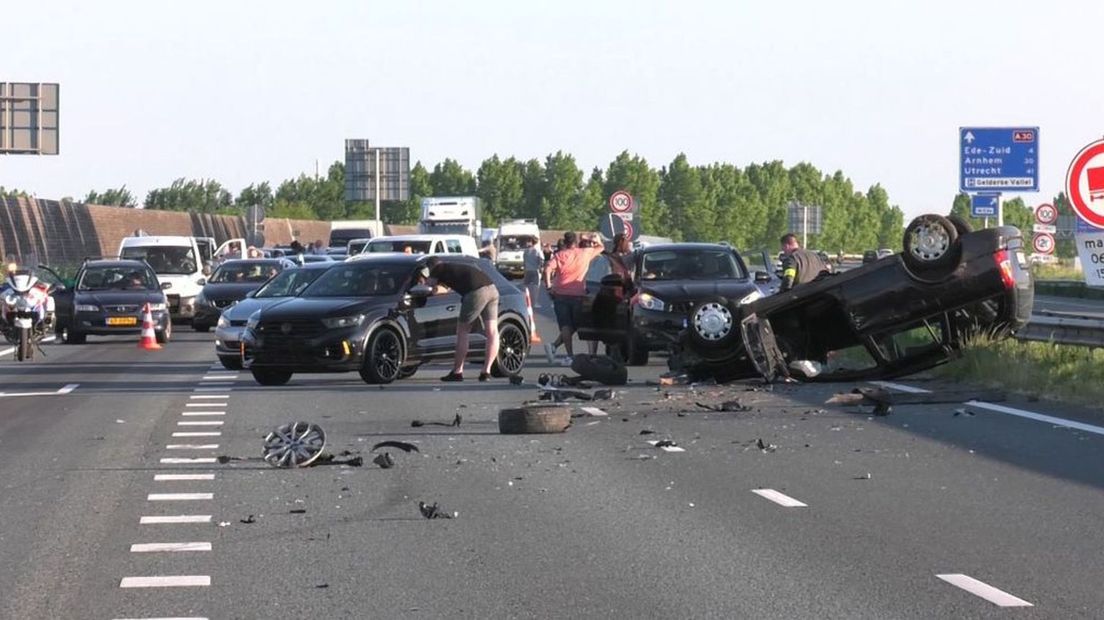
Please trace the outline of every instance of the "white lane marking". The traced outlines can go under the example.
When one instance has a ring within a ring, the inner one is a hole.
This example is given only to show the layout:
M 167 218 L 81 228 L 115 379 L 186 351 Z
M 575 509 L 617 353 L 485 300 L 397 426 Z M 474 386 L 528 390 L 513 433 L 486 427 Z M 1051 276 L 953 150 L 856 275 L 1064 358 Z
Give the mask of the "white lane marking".
M 7 355 L 15 352 L 15 347 L 11 347 L 11 348 L 0 350 L 0 356 Z M 56 336 L 47 336 L 42 339 L 41 342 L 51 342 L 55 340 Z
M 772 489 L 753 489 L 752 492 L 766 499 L 785 507 L 807 507 L 807 504 Z
M 147 501 L 201 501 L 213 499 L 213 493 L 152 493 L 147 496 Z
M 163 516 L 142 516 L 139 523 L 145 525 L 154 524 L 180 524 L 203 523 L 211 523 L 212 515 L 165 515 Z
M 1031 603 L 963 574 L 941 574 L 936 576 L 940 579 L 988 601 L 1000 607 L 1033 607 Z
M 189 403 L 184 406 L 187 408 L 192 408 L 190 407 L 201 408 L 217 408 L 221 407 L 224 408 L 228 405 L 224 402 L 220 403 Z
M 165 449 L 172 450 L 215 450 L 219 448 L 219 444 L 168 444 Z
M 206 617 L 158 617 L 156 618 L 151 617 L 147 618 L 129 618 L 131 619 L 117 618 L 113 620 L 210 620 Z
M 608 413 L 599 408 L 595 407 L 582 407 L 581 410 L 586 413 L 592 416 L 608 416 Z
M 922 393 L 930 393 L 930 390 L 892 382 L 884 381 L 870 381 L 871 384 L 890 389 L 894 389 L 902 392 L 915 394 Z
M 220 426 L 224 424 L 224 422 L 220 420 L 215 421 L 182 421 L 177 423 L 178 426 Z
M 1101 427 L 1065 419 L 1004 406 L 980 401 L 967 401 L 965 405 L 1048 423 L 1104 436 L 1104 427 Z
M 186 417 L 191 416 L 218 416 L 225 415 L 225 411 L 184 411 L 181 415 Z
M 68 384 L 54 392 L 36 392 L 8 393 L 0 392 L 0 397 L 18 397 L 39 396 L 62 395 L 68 394 L 74 391 L 81 384 Z M 0 357 L 4 354 L 0 353 Z
M 217 462 L 217 458 L 213 457 L 183 458 L 185 457 L 168 457 L 159 459 L 161 464 L 213 464 Z
M 172 433 L 172 437 L 216 437 L 221 436 L 221 431 L 197 431 L 189 432 L 176 432 Z
M 228 398 L 228 395 L 193 395 L 188 398 L 191 399 L 197 399 L 195 400 L 204 399 L 224 399 Z
M 181 552 L 192 551 L 212 551 L 212 546 L 210 542 L 186 542 L 182 543 L 148 543 L 132 544 L 129 550 L 133 553 Z
M 167 587 L 205 587 L 210 586 L 211 582 L 210 576 L 202 575 L 177 575 L 175 576 L 157 576 L 135 577 L 124 577 L 120 583 L 120 588 L 144 588 Z
M 185 481 L 214 480 L 216 475 L 212 473 L 206 474 L 156 474 L 153 481 Z
M 240 376 L 236 373 L 232 374 L 227 374 L 219 375 L 209 374 L 201 378 L 201 380 L 206 381 L 231 380 L 235 380 Z
M 199 387 L 193 389 L 193 392 L 226 392 L 231 390 L 231 388 L 226 388 L 220 387 L 216 388 L 212 387 Z
M 62 388 L 58 390 L 57 394 L 68 394 L 74 391 L 80 384 L 67 384 Z
M 216 391 L 224 391 L 232 389 L 233 383 L 231 382 L 210 382 L 208 383 L 200 384 L 204 387 L 196 389 L 212 389 Z M 217 388 L 215 386 L 221 386 Z

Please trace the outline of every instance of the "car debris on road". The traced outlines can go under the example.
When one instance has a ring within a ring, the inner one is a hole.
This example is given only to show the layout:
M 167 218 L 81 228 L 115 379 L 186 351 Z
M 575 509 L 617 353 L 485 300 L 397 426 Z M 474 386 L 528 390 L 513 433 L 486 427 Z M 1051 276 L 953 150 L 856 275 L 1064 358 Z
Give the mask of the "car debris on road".
M 418 503 L 419 510 L 423 517 L 427 519 L 449 519 L 458 518 L 459 514 L 457 510 L 450 512 L 443 508 L 439 507 L 437 501 L 430 505 L 420 501 Z

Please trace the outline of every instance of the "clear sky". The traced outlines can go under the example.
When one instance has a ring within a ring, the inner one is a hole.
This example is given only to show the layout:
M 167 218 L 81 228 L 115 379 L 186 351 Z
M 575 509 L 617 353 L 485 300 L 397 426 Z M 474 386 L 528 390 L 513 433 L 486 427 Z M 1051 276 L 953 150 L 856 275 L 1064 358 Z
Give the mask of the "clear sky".
M 128 185 L 138 198 L 178 177 L 215 178 L 235 192 L 252 181 L 279 181 L 342 158 L 345 137 L 367 138 L 379 146 L 410 146 L 412 158 L 431 164 L 450 156 L 473 169 L 490 154 L 540 157 L 559 149 L 572 153 L 584 169 L 605 165 L 623 149 L 643 155 L 657 168 L 684 151 L 692 162 L 808 161 L 827 173 L 840 169 L 861 189 L 880 182 L 908 216 L 927 211 L 946 212 L 957 187 L 957 128 L 966 125 L 1040 125 L 1043 193 L 1023 195 L 1032 205 L 1060 191 L 1069 161 L 1081 146 L 1104 133 L 1104 1 L 691 1 L 601 0 L 422 2 L 241 0 L 6 2 L 0 6 L 0 81 L 44 81 L 61 83 L 61 156 L 0 156 L 0 185 L 34 191 L 40 198 L 81 197 L 89 190 Z

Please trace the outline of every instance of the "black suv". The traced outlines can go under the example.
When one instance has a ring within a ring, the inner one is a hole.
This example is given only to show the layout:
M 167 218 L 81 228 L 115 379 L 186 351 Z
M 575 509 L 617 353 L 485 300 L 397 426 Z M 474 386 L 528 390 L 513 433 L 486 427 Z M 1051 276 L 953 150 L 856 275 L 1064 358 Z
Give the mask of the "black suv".
M 112 335 L 141 334 L 144 305 L 149 303 L 157 342 L 166 343 L 171 337 L 172 328 L 165 295 L 155 273 L 146 262 L 138 260 L 89 260 L 84 262 L 76 275 L 74 288 L 54 292 L 56 312 L 56 327 L 59 337 L 67 344 L 80 344 L 85 342 L 88 335 Z
M 260 385 L 283 385 L 296 373 L 325 373 L 357 371 L 366 383 L 387 383 L 414 375 L 419 365 L 434 359 L 452 359 L 461 298 L 456 292 L 431 297 L 430 287 L 414 284 L 414 273 L 424 264 L 425 256 L 386 253 L 362 257 L 330 267 L 295 298 L 262 309 L 251 317 L 242 336 L 242 361 Z M 498 326 L 502 346 L 492 371 L 500 377 L 520 373 L 529 348 L 530 328 L 524 294 L 496 271 L 489 262 L 462 256 L 440 257 L 442 261 L 477 265 L 496 285 L 500 294 Z M 478 325 L 471 335 L 471 351 L 477 354 L 484 350 L 485 340 Z

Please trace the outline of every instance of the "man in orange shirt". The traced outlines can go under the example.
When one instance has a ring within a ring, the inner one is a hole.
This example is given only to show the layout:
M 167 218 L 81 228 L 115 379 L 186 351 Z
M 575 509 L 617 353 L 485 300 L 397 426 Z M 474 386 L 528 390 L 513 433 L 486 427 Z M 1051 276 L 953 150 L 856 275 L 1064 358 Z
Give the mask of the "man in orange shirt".
M 590 247 L 579 247 L 579 239 L 573 231 L 564 234 L 564 248 L 554 254 L 546 263 L 544 270 L 544 280 L 552 298 L 560 335 L 557 341 L 563 343 L 568 356 L 565 364 L 570 364 L 573 356 L 573 338 L 579 322 L 586 290 L 585 277 L 591 261 L 605 250 L 600 237 L 596 232 L 586 235 L 592 242 Z M 550 361 L 554 361 L 555 345 L 546 345 L 546 352 Z M 597 351 L 597 341 L 589 343 L 592 354 Z

